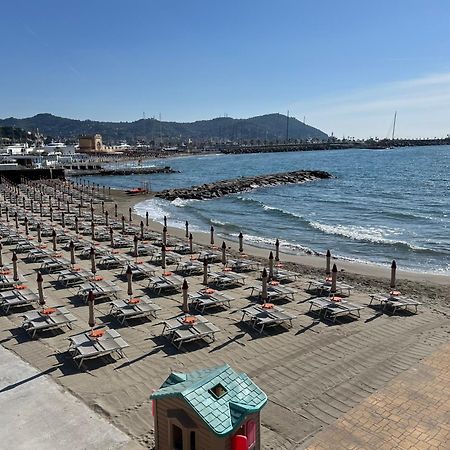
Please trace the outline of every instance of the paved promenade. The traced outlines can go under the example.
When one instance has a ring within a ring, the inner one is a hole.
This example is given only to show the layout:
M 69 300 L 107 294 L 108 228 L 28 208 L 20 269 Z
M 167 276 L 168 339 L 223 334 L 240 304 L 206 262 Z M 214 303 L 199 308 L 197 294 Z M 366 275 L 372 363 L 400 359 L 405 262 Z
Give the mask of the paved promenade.
M 122 449 L 133 450 L 138 449 L 128 436 L 109 423 L 57 384 L 47 375 L 43 374 L 24 362 L 17 356 L 0 346 L 0 424 L 0 448 L 4 449 L 27 450 L 70 449 L 74 450 L 91 449 L 89 450 Z
M 446 344 L 420 363 L 394 378 L 385 388 L 367 398 L 349 412 L 338 419 L 324 431 L 318 434 L 307 450 L 361 449 L 372 450 L 410 449 L 415 450 L 442 450 L 450 448 L 450 344 Z

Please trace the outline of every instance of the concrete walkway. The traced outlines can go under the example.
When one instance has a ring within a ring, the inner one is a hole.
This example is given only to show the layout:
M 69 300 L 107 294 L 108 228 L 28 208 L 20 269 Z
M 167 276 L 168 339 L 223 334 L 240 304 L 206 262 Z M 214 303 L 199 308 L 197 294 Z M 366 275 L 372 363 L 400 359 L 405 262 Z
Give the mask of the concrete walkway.
M 128 436 L 109 423 L 69 393 L 65 391 L 48 376 L 40 373 L 11 352 L 0 346 L 0 424 L 0 447 L 4 449 L 24 449 L 44 450 L 69 448 L 73 450 L 78 449 L 117 449 L 132 448 L 133 444 Z

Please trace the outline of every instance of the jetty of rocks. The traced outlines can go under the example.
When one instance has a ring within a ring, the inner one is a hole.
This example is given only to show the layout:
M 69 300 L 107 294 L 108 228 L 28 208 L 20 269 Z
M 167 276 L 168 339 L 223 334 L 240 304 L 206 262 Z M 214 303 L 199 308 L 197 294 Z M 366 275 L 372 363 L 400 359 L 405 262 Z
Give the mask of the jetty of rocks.
M 322 179 L 332 178 L 332 175 L 324 171 L 296 171 L 292 172 L 288 172 L 247 177 L 243 177 L 235 179 L 223 180 L 198 186 L 187 188 L 169 189 L 155 193 L 155 196 L 161 198 L 172 201 L 178 198 L 183 199 L 189 199 L 204 200 L 222 197 L 230 194 L 247 191 L 260 187 L 273 186 L 288 184 L 295 184 Z

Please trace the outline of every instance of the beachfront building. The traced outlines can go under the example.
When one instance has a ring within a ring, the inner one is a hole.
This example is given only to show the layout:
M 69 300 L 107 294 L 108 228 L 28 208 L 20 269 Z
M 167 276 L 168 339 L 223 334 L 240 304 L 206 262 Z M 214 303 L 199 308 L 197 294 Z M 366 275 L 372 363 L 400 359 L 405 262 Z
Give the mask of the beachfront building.
M 92 153 L 104 151 L 103 150 L 102 136 L 100 134 L 91 135 L 89 136 L 85 135 L 79 137 L 79 151 L 85 153 Z
M 159 390 L 152 394 L 156 450 L 260 450 L 260 412 L 267 401 L 267 395 L 245 374 L 236 372 L 227 365 L 185 373 L 171 373 Z

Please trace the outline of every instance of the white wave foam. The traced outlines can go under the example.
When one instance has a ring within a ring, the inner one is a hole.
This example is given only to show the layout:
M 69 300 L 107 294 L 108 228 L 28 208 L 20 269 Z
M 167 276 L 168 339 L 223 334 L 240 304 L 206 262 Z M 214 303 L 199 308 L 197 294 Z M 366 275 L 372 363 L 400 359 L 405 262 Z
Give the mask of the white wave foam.
M 178 207 L 184 207 L 190 203 L 191 203 L 199 200 L 191 199 L 185 199 L 177 198 L 170 202 L 170 204 L 175 206 Z
M 311 226 L 327 234 L 337 235 L 351 239 L 381 244 L 398 245 L 402 245 L 414 250 L 423 250 L 427 252 L 428 248 L 422 247 L 400 240 L 391 239 L 387 237 L 399 234 L 399 230 L 395 229 L 376 227 L 350 226 L 340 225 L 328 225 L 313 221 L 309 221 Z

